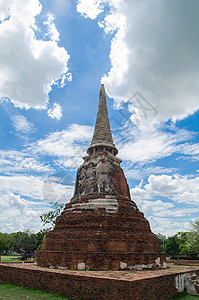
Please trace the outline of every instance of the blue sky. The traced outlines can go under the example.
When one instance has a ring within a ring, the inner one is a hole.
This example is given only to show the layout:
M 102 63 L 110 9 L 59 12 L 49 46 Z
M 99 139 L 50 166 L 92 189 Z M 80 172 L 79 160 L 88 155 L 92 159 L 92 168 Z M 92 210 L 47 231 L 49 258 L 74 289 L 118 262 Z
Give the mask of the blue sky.
M 105 83 L 109 114 L 114 141 L 119 151 L 118 157 L 123 160 L 122 165 L 130 187 L 132 198 L 150 222 L 152 230 L 168 236 L 180 231 L 187 231 L 199 214 L 199 137 L 198 133 L 199 121 L 199 39 L 198 0 L 169 0 L 81 0 L 77 1 L 65 0 L 10 0 L 0 2 L 0 169 L 0 232 L 9 232 L 28 229 L 38 232 L 42 227 L 39 215 L 51 209 L 51 202 L 68 203 L 73 193 L 76 171 L 91 141 L 97 110 L 100 84 Z

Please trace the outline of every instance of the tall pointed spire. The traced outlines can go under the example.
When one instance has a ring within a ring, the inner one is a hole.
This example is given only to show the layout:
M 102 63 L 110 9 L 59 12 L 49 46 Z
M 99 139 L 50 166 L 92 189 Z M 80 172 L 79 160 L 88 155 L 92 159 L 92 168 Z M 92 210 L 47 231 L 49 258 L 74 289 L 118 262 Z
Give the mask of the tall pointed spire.
M 99 99 L 98 111 L 96 121 L 94 132 L 90 147 L 89 148 L 87 152 L 90 153 L 90 149 L 100 146 L 108 148 L 110 150 L 116 155 L 118 152 L 113 141 L 110 126 L 108 114 L 106 98 L 104 84 L 101 84 Z
M 88 155 L 84 157 L 84 161 L 77 170 L 77 174 L 74 194 L 70 202 L 66 204 L 65 208 L 61 215 L 57 218 L 55 226 L 52 230 L 47 233 L 46 238 L 42 245 L 42 249 L 36 252 L 36 261 L 39 266 L 44 267 L 52 267 L 56 268 L 60 266 L 65 269 L 83 269 L 110 270 L 146 268 L 165 268 L 165 253 L 161 254 L 160 247 L 156 237 L 151 231 L 149 224 L 130 197 L 129 187 L 123 171 L 120 166 L 121 160 L 116 156 L 117 150 L 113 142 L 109 123 L 104 86 L 102 85 L 100 90 L 99 105 L 95 128 L 92 141 L 88 151 Z

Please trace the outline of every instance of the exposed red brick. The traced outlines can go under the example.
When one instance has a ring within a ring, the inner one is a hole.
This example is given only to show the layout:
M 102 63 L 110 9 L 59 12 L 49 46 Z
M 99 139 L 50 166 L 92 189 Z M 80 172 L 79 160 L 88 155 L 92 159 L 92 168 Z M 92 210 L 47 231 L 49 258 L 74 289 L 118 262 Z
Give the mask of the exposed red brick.
M 84 157 L 84 163 L 78 168 L 77 173 L 74 195 L 70 203 L 66 204 L 64 211 L 57 219 L 54 229 L 48 233 L 40 251 L 37 251 L 36 258 L 38 265 L 47 267 L 60 265 L 72 269 L 77 268 L 79 263 L 83 263 L 88 268 L 103 270 L 125 268 L 132 268 L 137 266 L 137 268 L 152 268 L 161 267 L 165 259 L 165 254 L 161 253 L 159 243 L 150 228 L 149 223 L 144 216 L 138 209 L 135 203 L 131 200 L 128 185 L 122 169 L 120 166 L 121 160 L 116 156 L 118 151 L 113 142 L 109 123 L 104 86 L 101 86 L 98 112 L 96 124 L 92 141 L 90 146 L 87 152 L 88 156 Z
M 199 277 L 199 269 L 195 269 L 183 271 L 171 271 L 169 270 L 137 272 L 115 271 L 111 272 L 79 271 L 59 270 L 55 269 L 53 270 L 39 267 L 29 264 L 12 264 L 8 265 L 4 264 L 0 264 L 0 281 L 5 283 L 10 282 L 20 286 L 41 289 L 51 292 L 55 292 L 69 297 L 93 300 L 150 300 L 165 300 L 178 294 L 175 283 L 175 277 L 180 274 L 190 273 L 191 274 L 196 273 Z

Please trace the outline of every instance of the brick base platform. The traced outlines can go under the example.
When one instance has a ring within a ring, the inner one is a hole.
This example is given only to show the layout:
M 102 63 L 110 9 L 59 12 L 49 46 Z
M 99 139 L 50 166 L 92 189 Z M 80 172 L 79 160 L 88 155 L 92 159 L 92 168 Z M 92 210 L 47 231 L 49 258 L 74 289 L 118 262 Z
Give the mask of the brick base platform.
M 138 270 L 143 269 L 154 269 L 162 267 L 166 268 L 165 258 L 165 254 L 159 254 L 158 258 L 156 253 L 151 253 L 143 254 L 127 252 L 120 253 L 116 252 L 86 252 L 75 251 L 71 252 L 57 251 L 41 251 L 37 251 L 36 257 L 39 266 L 48 267 L 57 267 L 61 266 L 67 269 L 71 269 L 73 270 L 78 269 L 111 270 L 115 270 L 134 269 Z
M 195 274 L 199 275 L 199 267 L 173 267 L 169 269 L 149 271 L 77 271 L 53 269 L 53 270 L 35 266 L 32 264 L 23 264 L 0 264 L 0 281 L 6 283 L 10 282 L 20 286 L 46 290 L 50 292 L 54 292 L 71 297 L 84 299 L 119 300 L 146 300 L 164 300 L 176 295 L 177 293 L 182 291 L 184 274 Z
M 65 211 L 57 218 L 55 226 L 53 230 L 47 233 L 46 238 L 43 242 L 41 250 L 36 252 L 35 260 L 39 266 L 44 267 L 55 266 L 53 267 L 61 266 L 70 269 L 78 269 L 78 264 L 85 265 L 85 269 L 108 270 L 114 270 L 125 269 L 138 268 L 148 268 L 165 267 L 165 263 L 166 259 L 165 254 L 160 252 L 160 246 L 155 235 L 151 232 L 149 223 L 142 213 L 138 210 L 133 202 L 128 199 L 119 197 L 115 197 L 118 203 L 118 211 L 115 213 L 109 213 L 105 210 L 84 211 L 74 213 Z M 89 200 L 84 198 L 79 204 L 77 200 L 75 203 L 79 205 Z M 73 203 L 67 203 L 66 209 L 70 208 Z M 104 200 L 106 204 L 106 198 Z M 74 206 L 78 209 L 78 206 Z

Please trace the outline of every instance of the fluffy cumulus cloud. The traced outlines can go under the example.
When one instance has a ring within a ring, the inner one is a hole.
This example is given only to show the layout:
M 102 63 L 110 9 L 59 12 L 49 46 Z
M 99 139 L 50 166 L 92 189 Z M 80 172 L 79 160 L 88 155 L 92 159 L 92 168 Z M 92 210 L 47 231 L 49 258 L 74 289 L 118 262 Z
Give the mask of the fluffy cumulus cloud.
M 16 175 L 10 175 L 6 176 L 0 176 L 0 211 L 6 211 L 6 213 L 0 215 L 0 232 L 11 232 L 20 230 L 24 230 L 28 228 L 34 231 L 40 230 L 42 226 L 39 216 L 43 213 L 47 212 L 51 207 L 50 203 L 53 202 L 66 203 L 72 196 L 73 190 L 73 186 L 64 184 L 59 182 L 59 178 L 45 178 L 38 176 Z
M 39 216 L 50 209 L 50 203 L 55 202 L 66 204 L 71 198 L 74 191 L 74 179 L 70 171 L 80 165 L 82 161 L 82 156 L 84 155 L 92 134 L 93 128 L 89 126 L 85 126 L 76 124 L 73 124 L 66 129 L 49 134 L 45 138 L 32 143 L 26 143 L 23 151 L 5 150 L 0 150 L 0 209 L 7 212 L 0 217 L 0 231 L 5 232 L 12 232 L 18 230 L 24 230 L 28 228 L 34 231 L 38 231 L 42 226 Z M 24 132 L 25 123 L 29 124 L 28 121 L 19 115 L 13 117 L 13 123 L 17 131 Z M 60 167 L 65 169 L 60 172 Z M 45 156 L 45 163 L 42 161 Z M 69 168 L 68 172 L 66 168 Z
M 57 177 L 57 182 L 53 179 L 53 185 L 48 182 L 52 182 L 51 177 L 47 178 L 46 179 L 40 176 L 16 175 L 11 176 L 0 176 L 1 183 L 0 184 L 0 195 L 7 195 L 13 193 L 17 195 L 21 195 L 22 197 L 32 199 L 39 202 L 44 200 L 48 202 L 48 203 L 55 202 L 59 200 L 65 203 L 69 196 L 73 196 L 72 195 L 73 186 L 69 185 L 60 184 Z
M 59 39 L 59 33 L 56 28 L 54 22 L 54 18 L 52 14 L 47 14 L 45 23 L 46 31 L 43 35 L 43 39 L 37 38 L 37 33 L 41 34 L 41 30 L 37 27 L 36 22 L 41 13 L 42 7 L 39 0 L 10 0 L 10 1 L 0 1 L 0 63 L 0 95 L 1 99 L 5 99 L 9 98 L 16 106 L 28 108 L 45 108 L 48 101 L 48 95 L 52 88 L 52 84 L 57 84 L 63 79 L 67 78 L 66 74 L 68 71 L 67 63 L 69 59 L 69 55 L 63 47 L 59 47 L 57 43 Z
M 43 177 L 30 175 L 31 176 L 25 175 L 18 175 L 13 174 L 13 175 L 4 176 L 0 176 L 0 195 L 8 194 L 13 193 L 17 195 L 21 195 L 23 197 L 27 197 L 32 199 L 39 200 L 38 201 L 43 199 L 42 189 L 44 182 L 44 181 Z
M 138 186 L 137 186 L 131 190 L 132 199 L 136 202 L 141 211 L 143 211 L 150 222 L 154 232 L 161 232 L 162 234 L 171 235 L 183 230 L 185 231 L 190 230 L 190 220 L 196 218 L 199 213 L 198 203 L 199 201 L 199 177 L 191 178 L 184 176 L 172 176 L 163 174 L 161 175 L 151 175 L 148 179 L 148 183 L 144 185 L 142 180 Z
M 191 224 L 189 219 L 180 218 L 178 219 L 169 218 L 165 218 L 149 216 L 148 219 L 151 225 L 152 230 L 156 233 L 160 233 L 163 235 L 168 236 L 172 236 L 176 234 L 178 232 L 186 231 L 190 231 L 191 229 Z
M 74 183 L 70 175 L 61 173 L 62 174 L 54 174 L 57 176 L 51 176 L 47 178 L 44 182 L 42 190 L 43 196 L 45 200 L 49 203 L 53 203 L 57 202 L 58 203 L 65 204 L 70 201 L 74 192 Z
M 79 0 L 77 6 L 77 11 L 84 15 L 86 18 L 88 17 L 92 19 L 95 19 L 103 10 L 103 4 L 107 1 L 99 0 Z
M 32 228 L 30 229 L 33 231 L 37 231 L 41 228 L 39 217 L 42 212 L 42 206 L 38 207 L 36 203 L 29 201 L 26 200 L 19 195 L 16 195 L 12 193 L 9 193 L 9 194 L 1 196 L 0 205 L 0 206 L 1 211 L 6 211 L 6 213 L 5 214 L 1 214 L 0 219 L 0 231 L 9 233 L 21 230 L 21 231 Z
M 47 112 L 48 116 L 49 116 L 54 119 L 60 120 L 62 116 L 62 109 L 60 105 L 61 104 L 55 103 L 53 104 L 53 108 L 48 110 Z
M 130 99 L 132 113 L 138 117 L 141 112 L 137 107 L 136 93 L 139 92 L 158 113 L 153 116 L 154 122 L 182 119 L 199 109 L 199 103 L 198 99 L 199 91 L 199 87 L 197 83 L 199 78 L 198 64 L 199 58 L 199 47 L 198 32 L 199 20 L 197 14 L 199 7 L 199 2 L 194 0 L 190 3 L 185 0 L 168 1 L 148 0 L 139 1 L 137 0 L 92 0 L 88 1 L 82 0 L 78 1 L 77 9 L 81 14 L 92 19 L 97 18 L 100 27 L 103 27 L 106 32 L 114 33 L 111 45 L 110 56 L 111 68 L 108 74 L 104 75 L 102 80 L 105 84 L 109 96 L 114 98 L 117 104 Z M 146 104 L 146 102 L 143 98 L 139 100 Z
M 169 175 L 161 174 L 163 175 L 151 175 L 148 179 L 148 183 L 143 187 L 139 186 L 131 190 L 133 198 L 139 198 L 144 196 L 145 199 L 151 199 L 154 197 L 163 197 L 168 198 L 176 203 L 180 203 L 193 204 L 198 205 L 199 193 L 199 177 L 191 178 L 184 176 L 179 176 L 177 175 L 173 177 Z

